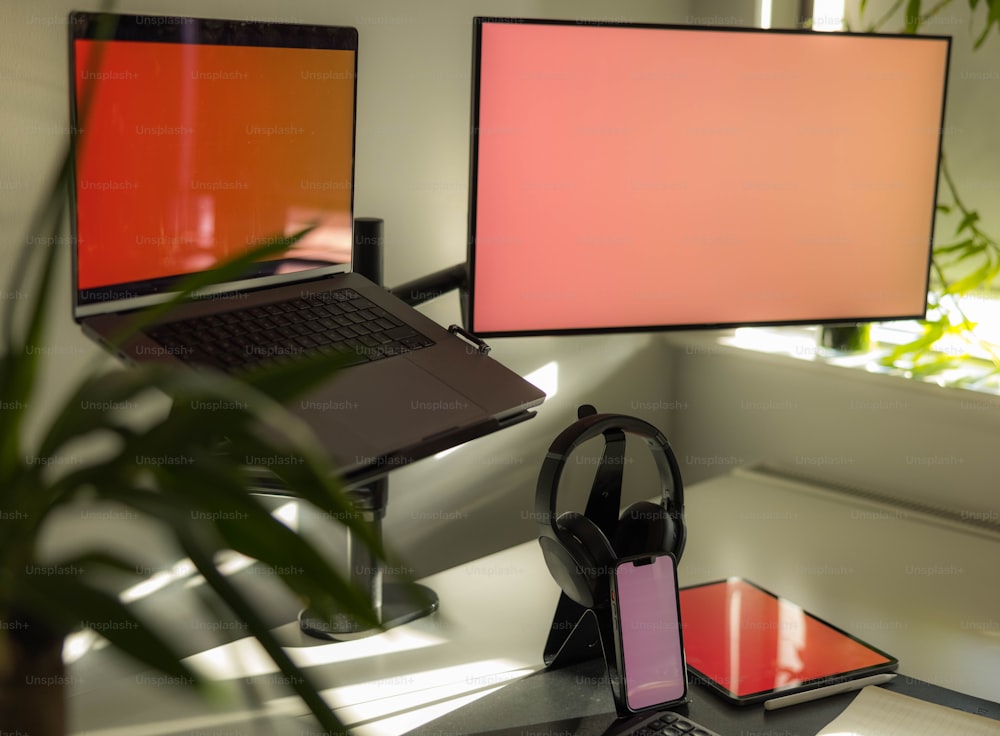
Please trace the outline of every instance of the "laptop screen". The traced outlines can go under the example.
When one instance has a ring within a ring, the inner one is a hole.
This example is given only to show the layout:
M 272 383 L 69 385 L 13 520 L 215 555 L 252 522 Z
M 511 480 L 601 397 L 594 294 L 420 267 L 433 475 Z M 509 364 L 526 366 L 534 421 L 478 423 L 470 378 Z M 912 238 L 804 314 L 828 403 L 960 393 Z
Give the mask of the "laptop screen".
M 168 291 L 182 276 L 211 269 L 223 261 L 271 239 L 312 229 L 278 259 L 260 263 L 240 285 L 272 283 L 349 269 L 351 259 L 357 44 L 356 29 L 258 22 L 74 13 L 71 18 L 72 124 L 77 136 L 74 190 L 77 316 L 106 310 L 111 304 Z M 108 36 L 99 20 L 111 17 L 115 20 Z

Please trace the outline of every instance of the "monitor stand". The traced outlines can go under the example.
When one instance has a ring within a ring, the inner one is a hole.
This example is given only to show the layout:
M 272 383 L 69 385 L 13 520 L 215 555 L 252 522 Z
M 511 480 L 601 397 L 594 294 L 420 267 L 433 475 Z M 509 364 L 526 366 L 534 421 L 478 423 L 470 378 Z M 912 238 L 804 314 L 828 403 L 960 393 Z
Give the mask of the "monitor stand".
M 384 564 L 368 547 L 363 540 L 359 539 L 348 528 L 347 535 L 349 581 L 363 591 L 371 603 L 380 623 L 379 627 L 372 627 L 347 614 L 339 614 L 329 619 L 320 617 L 307 608 L 301 611 L 298 617 L 300 628 L 304 633 L 319 638 L 336 641 L 347 641 L 366 637 L 433 613 L 438 607 L 438 598 L 432 589 L 419 584 L 383 580 Z M 385 515 L 388 491 L 388 477 L 382 476 L 368 483 L 365 487 L 348 490 L 348 495 L 362 514 L 363 521 L 370 526 L 373 538 L 380 544 L 382 540 L 382 521 Z

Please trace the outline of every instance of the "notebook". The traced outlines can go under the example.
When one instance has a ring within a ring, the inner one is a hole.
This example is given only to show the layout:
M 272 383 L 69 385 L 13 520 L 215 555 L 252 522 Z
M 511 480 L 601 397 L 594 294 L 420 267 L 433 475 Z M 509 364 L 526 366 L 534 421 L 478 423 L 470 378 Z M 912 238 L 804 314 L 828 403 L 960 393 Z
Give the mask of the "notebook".
M 353 239 L 354 162 L 358 33 L 354 28 L 248 21 L 74 12 L 70 16 L 71 126 L 78 139 L 71 202 L 74 243 L 74 317 L 87 335 L 108 346 L 137 313 L 161 303 L 188 274 L 204 272 L 270 238 L 306 234 L 279 257 L 259 261 L 244 278 L 220 284 L 169 314 L 171 324 L 154 326 L 115 350 L 126 362 L 165 361 L 226 370 L 308 349 L 344 350 L 353 364 L 289 407 L 319 434 L 346 479 L 369 477 L 532 416 L 545 394 L 476 347 L 350 270 Z M 304 318 L 308 326 L 290 327 L 290 320 Z M 320 329 L 319 337 L 307 337 L 306 327 Z
M 852 702 L 850 706 L 819 732 L 818 736 L 1000 736 L 1000 721 L 994 720 L 941 705 L 924 701 L 878 687 L 863 688 Z

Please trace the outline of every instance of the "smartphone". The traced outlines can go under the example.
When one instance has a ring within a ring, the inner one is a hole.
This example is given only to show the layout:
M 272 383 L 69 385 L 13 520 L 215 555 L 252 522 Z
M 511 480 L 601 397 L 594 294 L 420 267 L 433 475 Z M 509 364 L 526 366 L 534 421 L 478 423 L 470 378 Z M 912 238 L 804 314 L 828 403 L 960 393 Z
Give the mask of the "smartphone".
M 617 700 L 633 713 L 684 701 L 687 693 L 687 679 L 680 618 L 680 611 L 675 558 L 665 553 L 656 555 L 642 555 L 619 560 L 614 567 L 612 578 L 611 608 L 616 648 L 616 672 L 612 672 L 612 683 L 615 688 Z

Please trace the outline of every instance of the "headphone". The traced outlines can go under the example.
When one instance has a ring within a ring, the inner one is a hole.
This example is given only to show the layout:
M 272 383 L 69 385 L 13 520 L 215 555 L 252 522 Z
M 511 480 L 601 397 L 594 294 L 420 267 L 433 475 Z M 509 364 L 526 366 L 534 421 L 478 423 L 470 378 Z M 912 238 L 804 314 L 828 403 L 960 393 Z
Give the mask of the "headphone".
M 636 555 L 670 553 L 679 561 L 685 545 L 686 533 L 683 517 L 683 486 L 679 466 L 666 438 L 656 427 L 638 418 L 614 414 L 593 414 L 582 418 L 559 434 L 551 444 L 541 467 L 536 488 L 535 516 L 541 527 L 539 541 L 548 570 L 568 597 L 586 609 L 606 605 L 610 598 L 610 575 L 618 559 Z M 650 446 L 658 470 L 662 496 L 660 504 L 644 501 L 633 504 L 622 513 L 610 540 L 593 520 L 573 511 L 556 516 L 556 489 L 568 456 L 581 444 L 603 433 L 608 441 L 610 432 L 624 432 L 640 436 Z

